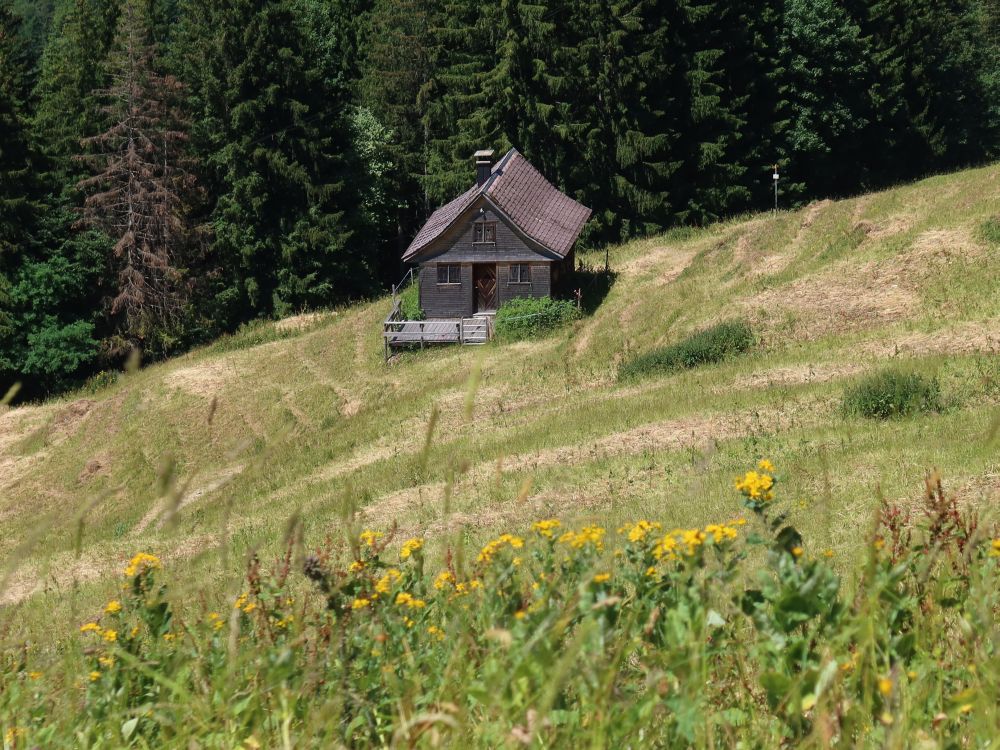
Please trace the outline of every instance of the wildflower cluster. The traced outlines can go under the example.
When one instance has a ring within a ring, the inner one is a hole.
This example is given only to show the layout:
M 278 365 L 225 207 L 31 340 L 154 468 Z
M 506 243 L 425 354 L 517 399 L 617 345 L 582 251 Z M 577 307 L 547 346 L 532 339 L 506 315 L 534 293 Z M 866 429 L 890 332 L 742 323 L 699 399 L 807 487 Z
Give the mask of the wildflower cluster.
M 578 550 L 583 549 L 589 546 L 594 550 L 599 551 L 603 549 L 603 540 L 606 533 L 605 529 L 595 525 L 585 527 L 578 532 L 568 531 L 561 535 L 558 540 L 560 544 L 564 544 L 573 549 Z
M 735 488 L 744 496 L 747 507 L 758 512 L 774 499 L 773 491 L 776 481 L 773 475 L 775 468 L 771 461 L 764 459 L 759 462 L 758 467 L 759 471 L 752 470 L 745 473 L 742 477 L 738 477 L 735 482 Z
M 524 540 L 520 537 L 505 533 L 488 543 L 482 548 L 476 560 L 481 563 L 490 563 L 500 550 L 507 546 L 513 549 L 521 549 L 524 545 Z
M 161 569 L 161 562 L 156 556 L 145 553 L 137 553 L 130 561 L 124 572 L 125 576 L 130 577 L 134 577 L 139 576 L 148 571 L 157 570 Z
M 884 512 L 868 547 L 869 559 L 850 597 L 843 596 L 839 578 L 826 553 L 811 555 L 773 496 L 773 482 L 755 498 L 764 506 L 750 517 L 669 530 L 658 521 L 639 519 L 614 530 L 552 518 L 536 521 L 526 535 L 500 534 L 470 556 L 449 549 L 439 561 L 418 536 L 388 551 L 393 532 L 366 531 L 308 557 L 301 571 L 322 594 L 314 597 L 290 580 L 291 551 L 266 575 L 254 557 L 248 568 L 245 590 L 224 608 L 205 600 L 203 614 L 186 622 L 175 616 L 164 596 L 158 559 L 140 554 L 129 563 L 124 589 L 78 627 L 81 667 L 75 676 L 91 731 L 80 741 L 93 746 L 109 725 L 134 745 L 158 746 L 175 730 L 165 725 L 180 693 L 203 702 L 194 712 L 221 717 L 244 732 L 229 745 L 280 746 L 276 732 L 246 740 L 246 726 L 267 727 L 274 716 L 273 695 L 254 686 L 281 685 L 301 696 L 302 704 L 278 729 L 302 736 L 312 707 L 337 705 L 336 718 L 322 729 L 343 746 L 420 745 L 420 733 L 399 717 L 399 705 L 430 706 L 441 716 L 438 744 L 458 744 L 452 726 L 462 725 L 475 745 L 487 744 L 498 721 L 545 746 L 576 746 L 582 738 L 570 714 L 590 717 L 615 744 L 670 747 L 709 744 L 686 717 L 713 712 L 727 737 L 757 746 L 796 746 L 828 730 L 856 745 L 883 740 L 902 726 L 945 732 L 971 747 L 986 746 L 995 729 L 992 699 L 979 675 L 997 648 L 992 614 L 999 610 L 1000 533 L 976 531 L 972 517 L 940 504 L 927 517 L 924 536 L 904 534 L 894 513 Z M 775 467 L 762 461 L 741 491 L 745 506 Z M 24 665 L 15 686 L 38 691 L 43 673 Z M 524 716 L 539 695 L 548 695 L 560 714 Z M 0 708 L 17 693 L 0 691 Z M 941 634 L 978 633 L 968 640 Z M 175 709 L 182 726 L 188 705 Z M 635 711 L 620 710 L 624 694 Z M 424 574 L 424 560 L 439 566 Z
M 532 528 L 538 535 L 547 539 L 553 539 L 555 536 L 556 530 L 560 528 L 561 522 L 557 519 L 539 520 L 533 524 Z

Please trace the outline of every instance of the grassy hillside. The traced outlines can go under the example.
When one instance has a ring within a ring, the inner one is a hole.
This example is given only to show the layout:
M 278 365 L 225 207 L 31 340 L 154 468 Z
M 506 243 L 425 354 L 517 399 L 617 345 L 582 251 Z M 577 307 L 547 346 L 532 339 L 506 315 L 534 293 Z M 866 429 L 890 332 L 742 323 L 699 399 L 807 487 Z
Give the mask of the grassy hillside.
M 612 250 L 615 283 L 589 316 L 547 337 L 523 343 L 417 351 L 383 363 L 379 328 L 389 301 L 253 327 L 203 350 L 63 400 L 0 412 L 0 574 L 0 726 L 5 746 L 111 747 L 554 746 L 958 746 L 983 744 L 997 732 L 997 641 L 1000 469 L 1000 165 L 859 198 L 670 234 Z M 891 365 L 905 376 L 883 381 L 901 390 L 919 374 L 927 413 L 879 421 L 848 415 L 843 394 Z M 750 350 L 713 364 L 622 379 L 622 364 L 672 345 L 659 362 L 690 361 L 689 335 L 737 319 L 727 335 Z
M 386 300 L 252 329 L 184 357 L 137 372 L 102 390 L 0 414 L 0 550 L 6 581 L 1 599 L 18 615 L 11 637 L 41 623 L 73 625 L 81 608 L 97 606 L 114 586 L 113 577 L 136 550 L 158 554 L 195 591 L 238 592 L 243 559 L 251 549 L 275 555 L 294 516 L 307 547 L 341 535 L 350 523 L 385 529 L 398 522 L 400 537 L 427 536 L 429 557 L 461 539 L 476 545 L 498 529 L 518 528 L 554 515 L 568 523 L 598 520 L 608 529 L 645 516 L 670 525 L 705 525 L 730 513 L 733 476 L 765 454 L 783 466 L 794 521 L 839 564 L 849 563 L 870 526 L 877 493 L 894 500 L 919 496 L 924 473 L 936 467 L 963 501 L 987 508 L 1000 496 L 1000 460 L 989 436 L 1000 406 L 1000 239 L 991 220 L 1000 215 L 1000 166 L 990 166 L 858 198 L 677 232 L 611 250 L 616 283 L 593 315 L 549 337 L 527 343 L 427 350 L 384 364 L 379 327 L 390 306 Z M 618 381 L 620 361 L 734 316 L 748 318 L 760 343 L 751 354 L 716 365 L 635 381 Z M 942 412 L 883 423 L 843 416 L 839 404 L 845 385 L 890 363 L 939 378 L 946 404 Z M 582 260 L 602 265 L 603 255 Z

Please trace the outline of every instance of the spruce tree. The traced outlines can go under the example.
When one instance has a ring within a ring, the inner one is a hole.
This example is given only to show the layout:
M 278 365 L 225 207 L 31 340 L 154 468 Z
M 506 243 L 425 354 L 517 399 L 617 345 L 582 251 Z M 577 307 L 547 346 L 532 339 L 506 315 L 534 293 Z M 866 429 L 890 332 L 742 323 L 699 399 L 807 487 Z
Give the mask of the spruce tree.
M 107 64 L 110 87 L 98 93 L 107 122 L 103 131 L 84 140 L 88 153 L 85 159 L 96 174 L 80 182 L 79 188 L 87 194 L 83 214 L 85 223 L 100 229 L 115 242 L 110 264 L 114 280 L 109 312 L 115 324 L 114 349 L 159 350 L 164 334 L 179 325 L 186 298 L 182 270 L 194 235 L 185 213 L 195 186 L 183 151 L 187 142 L 186 123 L 176 104 L 184 87 L 174 78 L 155 72 L 150 0 L 124 0 L 114 45 Z
M 25 44 L 19 34 L 20 20 L 13 12 L 6 0 L 0 0 L 0 272 L 18 250 L 34 214 L 31 196 L 35 192 L 30 185 L 32 178 L 32 160 L 30 154 L 28 124 L 26 118 L 26 98 L 28 94 L 28 62 Z
M 997 63 L 989 55 L 991 40 L 983 32 L 984 21 L 980 6 L 973 0 L 872 0 L 867 13 L 867 31 L 875 53 L 874 58 L 886 79 L 889 102 L 900 114 L 893 144 L 898 178 L 974 163 L 983 159 L 998 137 L 990 113 L 989 69 Z
M 296 0 L 190 0 L 182 5 L 182 26 L 175 47 L 176 65 L 191 88 L 190 104 L 195 115 L 195 147 L 208 171 L 208 184 L 217 197 L 211 220 L 216 233 L 212 251 L 218 271 L 214 276 L 210 315 L 225 328 L 259 315 L 285 314 L 299 308 L 325 306 L 365 291 L 370 278 L 369 259 L 364 237 L 353 238 L 358 200 L 349 154 L 350 136 L 345 88 L 330 86 L 322 52 L 303 24 Z
M 61 188 L 71 188 L 82 173 L 81 165 L 74 163 L 73 157 L 80 153 L 80 141 L 98 128 L 101 120 L 94 93 L 107 85 L 106 72 L 100 62 L 106 58 L 113 39 L 117 22 L 119 0 L 74 0 L 59 4 L 53 22 L 53 32 L 42 56 L 36 95 L 38 105 L 33 127 L 36 137 L 51 161 Z
M 782 38 L 785 94 L 790 102 L 790 125 L 785 136 L 793 181 L 803 183 L 808 195 L 827 195 L 846 192 L 863 181 L 864 149 L 864 134 L 873 117 L 869 97 L 871 74 L 868 62 L 870 55 L 857 25 L 836 0 L 787 0 Z
M 6 0 L 0 0 L 0 381 L 15 367 L 10 356 L 9 344 L 14 334 L 14 321 L 10 295 L 11 277 L 20 259 L 23 243 L 29 235 L 35 216 L 35 208 L 31 200 L 32 189 L 30 185 L 32 169 L 24 104 L 26 93 L 27 60 L 25 47 L 20 36 L 20 19 L 15 15 Z
M 14 31 L 16 22 L 4 0 L 0 4 L 0 218 L 0 277 L 6 276 L 6 282 L 0 281 L 0 354 L 0 389 L 17 380 L 24 381 L 24 396 L 38 396 L 72 385 L 97 358 L 98 342 L 95 338 L 103 244 L 90 233 L 78 234 L 70 229 L 74 218 L 60 197 L 61 185 L 37 153 L 33 152 L 28 136 L 24 104 L 28 67 Z M 42 207 L 43 193 L 57 193 Z

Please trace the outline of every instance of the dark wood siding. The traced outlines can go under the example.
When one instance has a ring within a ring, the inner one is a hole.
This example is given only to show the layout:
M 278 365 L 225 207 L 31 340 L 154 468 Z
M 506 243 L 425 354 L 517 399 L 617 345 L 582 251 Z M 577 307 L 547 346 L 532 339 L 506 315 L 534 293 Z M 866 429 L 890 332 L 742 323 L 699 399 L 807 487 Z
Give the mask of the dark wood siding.
M 498 264 L 498 292 L 500 305 L 517 297 L 530 297 L 537 298 L 551 295 L 551 263 L 531 263 L 530 267 L 531 271 L 531 283 L 510 283 L 510 264 Z
M 515 297 L 541 297 L 551 294 L 551 266 L 562 261 L 537 248 L 511 227 L 506 219 L 480 200 L 425 252 L 420 256 L 421 270 L 419 278 L 421 306 L 429 318 L 453 318 L 473 315 L 475 307 L 472 263 L 492 263 L 497 265 L 498 306 Z M 462 266 L 461 285 L 437 285 L 437 267 L 439 263 L 458 264 Z M 496 244 L 474 244 L 473 226 L 476 221 L 496 221 Z M 509 268 L 511 261 L 531 264 L 531 284 L 509 284 Z
M 461 264 L 461 284 L 453 284 L 441 285 L 437 283 L 437 263 L 421 264 L 419 276 L 419 288 L 420 304 L 428 318 L 450 318 L 467 317 L 473 315 L 473 287 L 472 264 Z
M 497 262 L 510 261 L 557 262 L 562 259 L 548 254 L 527 241 L 508 223 L 507 219 L 480 200 L 463 216 L 458 219 L 452 228 L 433 243 L 419 258 L 420 263 L 435 262 Z M 496 222 L 496 244 L 475 244 L 473 240 L 473 224 L 479 220 Z

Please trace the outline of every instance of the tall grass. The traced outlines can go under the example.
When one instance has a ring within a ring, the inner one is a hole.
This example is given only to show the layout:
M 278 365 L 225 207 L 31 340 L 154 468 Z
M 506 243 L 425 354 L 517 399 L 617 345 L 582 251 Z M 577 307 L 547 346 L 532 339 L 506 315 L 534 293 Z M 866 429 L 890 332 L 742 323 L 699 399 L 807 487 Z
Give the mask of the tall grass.
M 620 367 L 619 374 L 620 379 L 631 379 L 658 373 L 662 374 L 723 361 L 727 358 L 747 352 L 755 343 L 753 333 L 748 323 L 740 319 L 724 322 L 692 334 L 677 343 L 646 353 L 626 362 Z
M 308 554 L 291 539 L 286 555 L 268 567 L 251 558 L 240 594 L 178 605 L 169 595 L 170 571 L 152 555 L 137 554 L 123 572 L 121 594 L 48 647 L 6 651 L 0 709 L 9 747 L 242 747 L 749 746 L 907 746 L 918 736 L 969 747 L 991 742 L 1000 719 L 995 688 L 1000 669 L 995 663 L 999 543 L 931 477 L 918 513 L 883 504 L 848 595 L 825 550 L 815 549 L 789 523 L 775 488 L 780 477 L 768 460 L 739 479 L 731 516 L 707 527 L 670 530 L 642 518 L 615 531 L 596 526 L 571 527 L 552 517 L 497 536 L 476 552 L 455 545 L 441 560 L 426 558 L 423 538 L 396 540 L 393 528 L 359 530 Z

